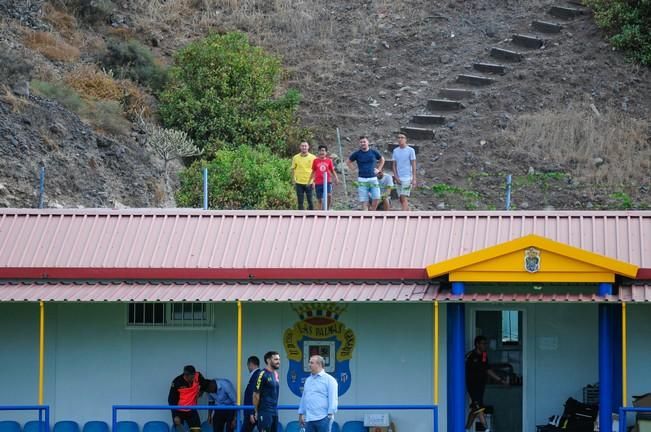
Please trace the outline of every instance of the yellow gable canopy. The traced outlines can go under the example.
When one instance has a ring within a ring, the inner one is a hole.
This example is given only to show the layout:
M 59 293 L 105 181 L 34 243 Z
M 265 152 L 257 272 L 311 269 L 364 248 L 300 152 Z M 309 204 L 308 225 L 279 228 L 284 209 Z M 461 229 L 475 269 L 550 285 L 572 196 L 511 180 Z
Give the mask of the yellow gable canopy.
M 635 278 L 638 270 L 637 266 L 535 235 L 530 235 L 428 266 L 426 270 L 430 279 L 448 274 L 450 281 L 469 282 L 549 282 L 572 283 L 613 283 L 616 275 Z

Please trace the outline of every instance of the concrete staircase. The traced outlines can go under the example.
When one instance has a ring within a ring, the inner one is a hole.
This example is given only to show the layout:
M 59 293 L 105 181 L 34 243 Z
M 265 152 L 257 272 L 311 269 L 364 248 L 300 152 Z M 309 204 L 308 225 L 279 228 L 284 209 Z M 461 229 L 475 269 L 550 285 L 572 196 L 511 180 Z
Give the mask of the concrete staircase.
M 550 38 L 562 36 L 564 28 L 574 19 L 588 13 L 581 5 L 579 0 L 556 0 L 557 4 L 550 6 L 545 17 L 531 21 L 528 33 L 515 33 L 510 39 L 511 47 L 491 46 L 488 52 L 490 60 L 479 59 L 472 64 L 473 73 L 460 73 L 455 77 L 454 87 L 440 88 L 436 97 L 427 101 L 426 112 L 415 114 L 411 117 L 407 125 L 400 127 L 401 131 L 407 134 L 411 146 L 418 152 L 420 148 L 433 140 L 436 135 L 436 128 L 447 126 L 452 119 L 463 115 L 466 108 L 472 105 L 472 101 L 482 97 L 482 90 L 488 88 L 503 79 L 509 79 L 509 73 L 517 69 L 517 64 L 526 60 L 527 56 L 535 55 L 536 51 L 544 48 Z M 385 170 L 392 171 L 393 161 L 388 159 L 385 164 Z M 388 150 L 392 151 L 398 145 L 389 143 Z M 414 141 L 421 144 L 414 145 Z

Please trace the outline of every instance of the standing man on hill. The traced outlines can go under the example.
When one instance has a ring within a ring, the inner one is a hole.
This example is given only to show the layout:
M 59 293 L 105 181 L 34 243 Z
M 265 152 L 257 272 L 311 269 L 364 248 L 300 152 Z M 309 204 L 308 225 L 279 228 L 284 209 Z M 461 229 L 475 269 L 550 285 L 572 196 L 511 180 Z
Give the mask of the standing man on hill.
M 316 156 L 310 153 L 309 152 L 309 143 L 306 141 L 302 141 L 299 147 L 300 152 L 293 157 L 291 166 L 292 172 L 292 178 L 295 188 L 297 196 L 298 210 L 304 210 L 304 198 L 307 197 L 308 210 L 313 210 L 314 208 L 312 195 L 313 185 L 310 181 L 310 177 L 312 172 L 312 164 Z
M 416 185 L 416 157 L 414 149 L 407 145 L 407 137 L 405 133 L 399 132 L 397 136 L 398 140 L 398 146 L 393 150 L 394 170 L 394 178 L 402 210 L 405 211 L 409 210 L 408 199 L 411 191 Z
M 333 178 L 336 185 L 339 182 L 338 177 L 335 171 L 333 162 L 328 156 L 328 151 L 327 146 L 321 144 L 318 148 L 318 157 L 313 162 L 310 182 L 315 184 L 316 195 L 319 206 L 323 210 L 327 210 L 322 203 L 324 189 L 326 189 L 328 205 L 327 207 L 332 208 L 332 188 Z M 327 185 L 324 181 L 324 174 L 327 174 Z
M 258 356 L 250 356 L 247 361 L 247 367 L 250 373 L 249 380 L 244 393 L 243 405 L 253 405 L 253 394 L 256 387 L 257 381 L 261 371 L 259 367 L 260 363 Z M 243 416 L 243 425 L 242 432 L 251 432 L 255 426 L 256 422 L 255 418 L 254 411 L 244 411 Z
M 278 352 L 274 351 L 270 351 L 265 354 L 264 359 L 266 367 L 259 375 L 253 397 L 253 404 L 256 409 L 257 429 L 261 432 L 277 432 L 278 424 L 278 411 L 279 383 L 278 370 L 280 366 L 280 357 Z
M 174 406 L 174 405 L 191 407 L 197 405 L 197 401 L 203 389 L 207 387 L 208 382 L 192 365 L 188 365 L 183 368 L 183 373 L 174 379 L 171 386 L 168 397 L 168 404 Z M 171 411 L 175 428 L 179 432 L 183 432 L 183 422 L 187 423 L 191 432 L 199 432 L 201 424 L 199 415 L 196 409 L 180 409 Z
M 359 200 L 362 205 L 363 210 L 376 210 L 380 197 L 379 183 L 377 177 L 377 173 L 382 170 L 385 162 L 384 157 L 376 150 L 369 147 L 368 136 L 361 136 L 359 139 L 359 149 L 351 154 L 347 163 L 348 167 L 352 170 L 353 166 L 353 162 L 357 162 L 358 172 L 358 196 Z M 369 193 L 371 197 L 371 202 L 369 207 Z

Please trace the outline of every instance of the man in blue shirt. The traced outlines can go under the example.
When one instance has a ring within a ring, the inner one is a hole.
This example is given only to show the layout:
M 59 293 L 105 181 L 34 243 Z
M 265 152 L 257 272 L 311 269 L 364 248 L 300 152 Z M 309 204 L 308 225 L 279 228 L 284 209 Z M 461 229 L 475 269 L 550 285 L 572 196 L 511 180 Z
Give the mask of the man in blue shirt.
M 311 374 L 306 380 L 298 411 L 299 415 L 299 423 L 305 428 L 305 432 L 330 432 L 338 404 L 338 384 L 336 380 L 324 371 L 325 363 L 324 358 L 318 355 L 315 355 L 310 358 L 309 363 Z
M 221 378 L 209 380 L 207 388 L 209 405 L 232 406 L 236 405 L 236 393 L 232 382 L 227 379 Z M 235 430 L 235 425 L 236 419 L 235 410 L 210 410 L 208 416 L 208 422 L 212 424 L 214 432 L 224 432 L 225 426 L 227 432 Z
M 353 162 L 357 162 L 358 172 L 358 177 L 357 181 L 358 189 L 358 198 L 362 205 L 363 210 L 376 210 L 380 197 L 380 191 L 377 177 L 377 173 L 382 170 L 385 161 L 382 155 L 376 149 L 370 149 L 368 138 L 362 135 L 359 139 L 359 149 L 351 154 L 347 162 L 349 169 L 353 170 Z M 369 208 L 369 193 L 371 197 L 371 202 Z
M 261 374 L 260 363 L 258 356 L 250 356 L 247 361 L 247 367 L 250 374 L 248 383 L 244 393 L 243 405 L 253 405 L 253 395 L 260 372 Z M 254 411 L 244 411 L 243 416 L 243 423 L 242 432 L 251 432 L 255 426 L 256 422 L 255 418 Z
M 274 351 L 270 351 L 265 354 L 264 359 L 266 367 L 259 375 L 253 397 L 253 404 L 256 409 L 256 417 L 258 430 L 261 432 L 276 432 L 278 427 L 278 410 L 277 410 L 279 391 L 279 383 L 278 370 L 280 366 L 280 360 L 279 353 Z

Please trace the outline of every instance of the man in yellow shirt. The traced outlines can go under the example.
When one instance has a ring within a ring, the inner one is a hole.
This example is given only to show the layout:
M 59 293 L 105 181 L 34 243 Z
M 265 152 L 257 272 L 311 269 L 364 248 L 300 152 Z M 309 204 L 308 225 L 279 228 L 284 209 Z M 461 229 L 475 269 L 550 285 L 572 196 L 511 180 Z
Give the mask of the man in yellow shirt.
M 313 184 L 310 180 L 312 169 L 312 164 L 316 156 L 310 153 L 309 152 L 309 142 L 303 141 L 300 145 L 300 153 L 296 154 L 292 159 L 292 177 L 297 196 L 298 207 L 299 211 L 304 209 L 304 197 L 307 196 L 308 210 L 314 210 L 313 199 Z

